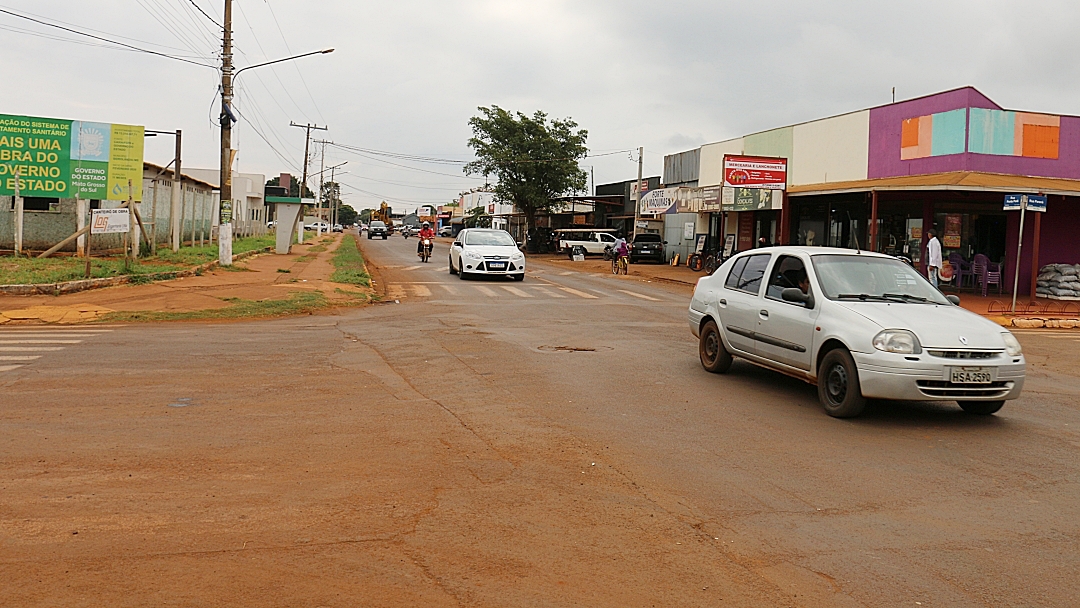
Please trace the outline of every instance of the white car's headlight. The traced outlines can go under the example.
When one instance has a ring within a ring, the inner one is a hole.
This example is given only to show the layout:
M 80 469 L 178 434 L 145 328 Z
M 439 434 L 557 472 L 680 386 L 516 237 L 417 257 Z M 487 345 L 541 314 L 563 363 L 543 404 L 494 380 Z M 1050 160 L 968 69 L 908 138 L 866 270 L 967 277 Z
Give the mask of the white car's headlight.
M 1011 332 L 1006 331 L 1001 333 L 1005 345 L 1007 354 L 1011 357 L 1019 357 L 1022 353 L 1022 348 L 1020 343 Z
M 516 261 L 525 259 L 525 255 L 519 251 L 512 254 L 511 259 Z
M 885 330 L 876 335 L 873 340 L 873 346 L 878 350 L 885 352 L 904 354 L 921 354 L 921 346 L 916 336 L 912 332 L 905 330 L 892 329 Z
M 471 259 L 478 260 L 483 258 L 479 253 L 472 251 L 466 251 L 463 253 L 464 257 Z

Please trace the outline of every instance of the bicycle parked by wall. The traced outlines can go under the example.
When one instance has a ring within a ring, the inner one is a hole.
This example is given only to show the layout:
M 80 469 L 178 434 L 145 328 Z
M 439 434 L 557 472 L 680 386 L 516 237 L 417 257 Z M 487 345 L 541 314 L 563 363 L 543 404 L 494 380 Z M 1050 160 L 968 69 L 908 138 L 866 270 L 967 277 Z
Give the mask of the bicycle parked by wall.
M 687 259 L 687 266 L 692 270 L 696 272 L 704 270 L 708 274 L 712 274 L 722 263 L 724 259 L 720 251 L 706 255 L 699 253 L 693 253 Z

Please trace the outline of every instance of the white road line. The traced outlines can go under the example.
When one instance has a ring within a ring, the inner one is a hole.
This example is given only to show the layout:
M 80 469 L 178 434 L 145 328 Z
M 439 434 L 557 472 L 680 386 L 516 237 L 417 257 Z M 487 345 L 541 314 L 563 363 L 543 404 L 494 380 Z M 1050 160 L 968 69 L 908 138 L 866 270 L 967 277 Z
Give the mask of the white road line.
M 0 361 L 29 361 L 36 360 L 42 357 L 39 355 L 32 355 L 30 356 L 0 356 Z
M 412 285 L 411 288 L 414 293 L 417 297 L 430 297 L 432 294 L 431 290 L 425 285 Z
M 0 366 L 0 372 L 5 372 L 10 371 L 23 367 L 23 365 L 7 365 L 5 366 Z
M 402 268 L 403 271 L 410 271 L 417 270 L 423 268 L 423 266 L 412 266 L 408 267 Z
M 457 295 L 458 293 L 457 289 L 454 287 L 450 285 L 446 284 L 441 284 L 442 287 L 451 295 Z
M 533 290 L 538 292 L 546 296 L 554 298 L 565 298 L 566 296 L 552 292 L 543 287 L 532 287 Z
M 508 286 L 504 286 L 501 288 L 519 297 L 526 298 L 532 298 L 533 296 L 522 290 L 515 287 Z
M 88 338 L 100 336 L 100 334 L 81 333 L 61 332 L 10 332 L 0 331 L 0 338 L 29 337 L 58 338 Z
M 487 287 L 481 286 L 477 286 L 477 290 L 486 295 L 490 297 L 496 297 L 499 295 L 495 291 Z
M 564 272 L 558 273 L 560 276 L 568 276 L 572 275 L 577 274 L 576 272 L 572 271 L 568 271 Z
M 392 284 L 388 286 L 388 297 L 395 299 L 401 299 L 405 297 L 405 293 L 402 285 Z
M 636 293 L 631 291 L 625 290 L 616 290 L 625 294 L 642 299 L 650 301 L 660 301 L 659 299 Z
M 84 342 L 81 340 L 61 340 L 39 339 L 28 339 L 26 340 L 0 340 L 0 345 L 32 344 L 78 344 Z
M 64 347 L 24 347 L 0 346 L 0 352 L 50 352 L 63 350 Z
M 567 287 L 558 287 L 558 289 L 576 296 L 587 299 L 598 299 L 598 297 L 578 290 Z

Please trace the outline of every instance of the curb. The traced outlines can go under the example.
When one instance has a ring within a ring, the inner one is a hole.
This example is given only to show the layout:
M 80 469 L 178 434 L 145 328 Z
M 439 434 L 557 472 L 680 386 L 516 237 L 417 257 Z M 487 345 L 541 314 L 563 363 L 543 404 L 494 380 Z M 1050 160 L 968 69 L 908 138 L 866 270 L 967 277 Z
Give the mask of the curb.
M 134 277 L 152 282 L 169 280 L 194 276 L 219 265 L 219 261 L 215 260 L 195 267 L 184 270 L 138 275 L 125 275 L 121 276 L 79 280 L 48 284 L 4 285 L 0 285 L 0 295 L 26 296 L 35 295 L 52 295 L 56 296 L 131 283 Z M 267 247 L 234 255 L 234 260 L 241 260 L 262 253 L 270 252 L 273 247 Z

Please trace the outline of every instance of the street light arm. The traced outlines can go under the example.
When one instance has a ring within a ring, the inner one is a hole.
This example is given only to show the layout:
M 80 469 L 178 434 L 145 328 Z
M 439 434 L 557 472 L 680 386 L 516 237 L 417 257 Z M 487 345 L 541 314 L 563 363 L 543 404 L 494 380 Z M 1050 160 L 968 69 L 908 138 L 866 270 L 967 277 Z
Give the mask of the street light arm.
M 318 54 L 328 54 L 334 52 L 334 48 L 320 50 L 275 60 L 244 67 L 237 71 L 233 76 L 234 81 L 239 75 L 241 73 L 247 70 L 301 58 Z

